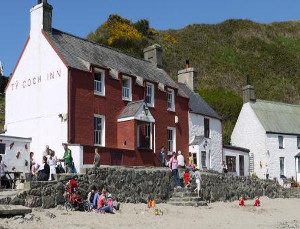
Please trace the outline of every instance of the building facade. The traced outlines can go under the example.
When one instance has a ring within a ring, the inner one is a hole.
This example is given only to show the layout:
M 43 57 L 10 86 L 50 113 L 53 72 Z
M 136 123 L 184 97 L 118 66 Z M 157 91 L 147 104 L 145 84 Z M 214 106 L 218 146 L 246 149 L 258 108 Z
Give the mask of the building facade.
M 300 165 L 299 157 L 300 149 L 300 106 L 290 104 L 260 100 L 256 100 L 254 88 L 249 85 L 244 88 L 244 103 L 231 137 L 232 145 L 247 148 L 250 150 L 250 172 L 255 174 L 260 178 L 266 178 L 268 174 L 271 179 L 276 178 L 281 182 L 286 178 L 293 178 L 300 181 L 299 173 Z
M 56 153 L 59 158 L 63 155 L 62 143 L 69 143 L 77 169 L 93 163 L 94 149 L 98 147 L 101 154 L 101 163 L 111 165 L 140 165 L 153 166 L 158 165 L 160 147 L 165 146 L 169 153 L 180 150 L 187 157 L 189 150 L 189 98 L 162 68 L 162 48 L 156 44 L 144 50 L 145 60 L 134 58 L 107 47 L 93 43 L 70 34 L 52 28 L 52 6 L 45 1 L 31 9 L 31 24 L 30 35 L 6 89 L 6 134 L 32 138 L 31 149 L 36 154 L 36 160 L 41 160 L 45 145 L 49 145 Z
M 197 84 L 196 78 L 196 71 L 188 66 L 186 68 L 178 72 L 178 79 L 180 87 L 189 98 L 189 144 L 190 142 L 189 150 L 193 155 L 195 164 L 202 170 L 212 170 L 222 172 L 222 163 L 223 157 L 222 152 L 222 122 L 221 118 L 203 99 L 198 93 L 194 92 L 194 88 Z
M 242 176 L 249 176 L 249 164 L 250 166 L 249 159 L 249 152 L 250 150 L 244 148 L 232 146 L 230 145 L 224 145 L 223 148 L 223 152 L 224 158 L 223 160 L 226 164 L 228 173 L 233 175 Z

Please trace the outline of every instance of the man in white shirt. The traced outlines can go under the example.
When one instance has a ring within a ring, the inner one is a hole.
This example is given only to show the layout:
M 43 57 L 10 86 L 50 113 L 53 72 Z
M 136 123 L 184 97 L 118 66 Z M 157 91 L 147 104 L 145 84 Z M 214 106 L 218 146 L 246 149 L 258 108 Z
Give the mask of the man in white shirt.
M 178 165 L 179 169 L 181 167 L 182 169 L 185 165 L 184 161 L 184 157 L 181 152 L 182 151 L 178 151 L 178 157 L 177 155 Z

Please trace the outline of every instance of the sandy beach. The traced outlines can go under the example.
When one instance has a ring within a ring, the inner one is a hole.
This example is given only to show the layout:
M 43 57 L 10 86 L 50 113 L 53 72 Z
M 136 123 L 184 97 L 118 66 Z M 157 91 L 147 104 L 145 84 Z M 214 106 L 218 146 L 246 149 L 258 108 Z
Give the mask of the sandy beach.
M 265 197 L 261 198 L 262 206 L 257 208 L 253 207 L 253 200 L 246 201 L 246 207 L 238 207 L 238 202 L 226 203 L 213 203 L 206 207 L 177 207 L 166 204 L 160 204 L 156 206 L 163 212 L 163 215 L 158 216 L 154 214 L 153 210 L 148 210 L 146 205 L 142 204 L 123 204 L 120 211 L 116 215 L 106 214 L 101 214 L 92 212 L 88 213 L 82 212 L 68 212 L 63 209 L 59 208 L 48 210 L 38 209 L 34 209 L 31 218 L 33 219 L 0 219 L 0 228 L 100 228 L 194 228 L 282 228 L 300 228 L 300 199 L 269 199 Z

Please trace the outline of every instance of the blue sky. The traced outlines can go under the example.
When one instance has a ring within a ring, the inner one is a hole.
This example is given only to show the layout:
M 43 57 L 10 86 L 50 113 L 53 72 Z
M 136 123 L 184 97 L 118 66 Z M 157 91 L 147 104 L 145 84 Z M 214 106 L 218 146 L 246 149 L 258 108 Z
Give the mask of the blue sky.
M 236 18 L 249 19 L 258 22 L 268 23 L 276 21 L 300 20 L 300 0 L 147 0 L 74 0 L 48 0 L 48 2 L 54 6 L 53 27 L 84 37 L 90 32 L 94 30 L 105 21 L 110 14 L 116 13 L 121 15 L 134 21 L 143 18 L 147 18 L 150 22 L 152 27 L 158 29 L 181 28 L 189 24 L 200 23 L 218 23 L 231 18 Z M 4 66 L 4 71 L 7 76 L 11 73 L 24 45 L 29 33 L 29 14 L 30 8 L 36 4 L 37 0 L 1 0 L 0 7 L 0 59 Z

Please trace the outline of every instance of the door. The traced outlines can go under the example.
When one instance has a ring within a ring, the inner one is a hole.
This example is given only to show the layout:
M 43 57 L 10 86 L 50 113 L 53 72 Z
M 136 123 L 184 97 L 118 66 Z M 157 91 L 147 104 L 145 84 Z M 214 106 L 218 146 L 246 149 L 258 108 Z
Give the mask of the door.
M 240 176 L 244 176 L 245 175 L 244 168 L 244 156 L 243 155 L 239 155 L 239 174 Z

